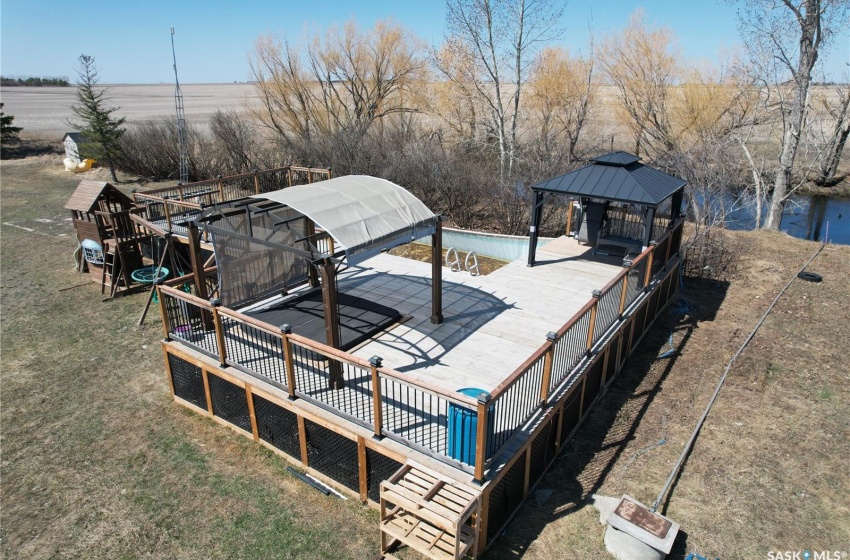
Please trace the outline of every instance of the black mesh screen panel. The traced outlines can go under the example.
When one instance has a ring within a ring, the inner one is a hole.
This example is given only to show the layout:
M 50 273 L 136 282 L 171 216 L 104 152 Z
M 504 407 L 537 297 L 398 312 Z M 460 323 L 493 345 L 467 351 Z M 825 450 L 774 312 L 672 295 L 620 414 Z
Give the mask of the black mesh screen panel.
M 213 415 L 223 419 L 244 430 L 251 432 L 251 424 L 245 390 L 240 387 L 213 375 L 208 375 L 211 399 L 213 407 Z
M 206 398 L 205 393 L 201 368 L 189 362 L 169 353 L 168 358 L 175 395 L 180 398 L 203 409 L 207 408 Z
M 367 460 L 367 486 L 369 499 L 377 502 L 380 497 L 380 483 L 388 479 L 404 465 L 371 449 L 367 448 L 366 452 Z
M 359 475 L 357 442 L 340 435 L 335 432 L 308 420 L 305 421 L 308 451 L 308 463 L 310 467 L 355 491 L 359 491 Z
M 295 414 L 280 406 L 257 395 L 253 395 L 255 413 L 259 437 L 292 457 L 300 461 L 301 457 L 297 418 Z

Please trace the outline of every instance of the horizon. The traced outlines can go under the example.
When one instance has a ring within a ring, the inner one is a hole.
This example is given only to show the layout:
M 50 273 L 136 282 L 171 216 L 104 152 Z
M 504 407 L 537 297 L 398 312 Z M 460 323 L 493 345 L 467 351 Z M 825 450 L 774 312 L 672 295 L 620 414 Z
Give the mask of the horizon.
M 175 27 L 174 40 L 180 84 L 222 84 L 251 82 L 248 60 L 258 37 L 267 32 L 297 43 L 300 39 L 354 19 L 362 28 L 371 28 L 378 21 L 387 18 L 402 24 L 431 48 L 441 43 L 446 32 L 444 3 L 429 4 L 417 2 L 399 3 L 389 0 L 376 0 L 347 3 L 336 0 L 316 0 L 308 5 L 266 4 L 262 1 L 237 4 L 192 0 L 174 5 L 155 0 L 145 5 L 112 3 L 96 0 L 85 9 L 70 13 L 55 0 L 34 3 L 23 0 L 5 0 L 0 8 L 1 75 L 8 78 L 51 77 L 74 79 L 79 53 L 95 57 L 103 85 L 153 85 L 174 83 L 170 28 Z M 564 37 L 551 43 L 575 53 L 587 53 L 592 42 L 623 28 L 636 8 L 644 9 L 646 25 L 670 27 L 675 37 L 674 50 L 692 64 L 717 65 L 722 54 L 742 50 L 735 5 L 717 2 L 675 5 L 659 0 L 651 0 L 639 3 L 616 0 L 595 11 L 592 3 L 567 3 L 563 19 Z M 850 53 L 850 28 L 841 28 L 820 62 L 820 69 L 813 78 L 819 82 L 847 82 Z M 104 23 L 93 34 L 90 13 L 102 14 Z M 327 16 L 319 22 L 317 12 Z

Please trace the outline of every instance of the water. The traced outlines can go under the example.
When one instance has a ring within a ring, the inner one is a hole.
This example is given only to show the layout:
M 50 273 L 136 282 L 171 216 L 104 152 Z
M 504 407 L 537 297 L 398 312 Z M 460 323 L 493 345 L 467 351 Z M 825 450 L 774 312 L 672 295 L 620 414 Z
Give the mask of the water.
M 826 240 L 831 243 L 850 245 L 850 199 L 841 199 L 822 196 L 793 197 L 785 209 L 780 224 L 780 230 L 796 238 L 818 241 Z M 727 218 L 727 228 L 734 230 L 752 230 L 755 226 L 755 208 L 745 206 L 730 213 Z M 765 216 L 767 212 L 766 206 L 764 212 Z
M 442 243 L 444 248 L 454 247 L 460 254 L 462 263 L 466 253 L 475 250 L 476 254 L 508 261 L 513 261 L 527 256 L 529 243 L 528 237 L 520 236 L 511 236 L 460 230 L 449 228 L 443 228 L 442 237 Z M 553 239 L 550 238 L 538 238 L 538 249 Z

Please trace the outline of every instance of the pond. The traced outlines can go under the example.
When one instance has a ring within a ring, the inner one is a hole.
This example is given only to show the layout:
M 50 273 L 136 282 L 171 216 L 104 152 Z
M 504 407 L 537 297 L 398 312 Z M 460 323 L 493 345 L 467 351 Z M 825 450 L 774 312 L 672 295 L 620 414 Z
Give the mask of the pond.
M 850 245 L 850 199 L 833 198 L 824 196 L 812 196 L 810 197 L 793 197 L 786 206 L 780 224 L 780 230 L 794 237 L 817 241 L 825 240 L 830 243 Z M 735 210 L 727 216 L 727 228 L 734 230 L 749 230 L 755 227 L 755 209 L 749 205 Z M 766 207 L 763 212 L 766 216 Z

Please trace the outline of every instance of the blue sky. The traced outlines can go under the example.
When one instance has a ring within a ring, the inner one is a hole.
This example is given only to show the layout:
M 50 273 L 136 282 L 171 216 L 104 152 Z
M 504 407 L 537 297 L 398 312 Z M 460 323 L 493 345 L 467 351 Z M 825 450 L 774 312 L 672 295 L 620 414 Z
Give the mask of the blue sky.
M 443 0 L 299 0 L 226 2 L 213 0 L 130 1 L 122 0 L 93 0 L 77 4 L 47 0 L 3 0 L 0 6 L 0 72 L 6 76 L 75 76 L 76 57 L 82 53 L 95 56 L 102 83 L 156 83 L 173 81 L 169 27 L 174 25 L 180 80 L 184 83 L 232 82 L 249 80 L 247 58 L 258 35 L 267 32 L 285 35 L 295 42 L 310 31 L 320 31 L 333 23 L 343 23 L 352 18 L 366 28 L 377 20 L 389 17 L 405 25 L 431 45 L 443 39 L 445 10 Z M 643 7 L 648 23 L 672 27 L 678 38 L 678 47 L 687 59 L 715 61 L 721 49 L 735 49 L 740 43 L 734 7 L 725 2 L 708 0 L 688 1 L 573 0 L 567 3 L 564 22 L 567 29 L 561 43 L 572 50 L 587 50 L 589 26 L 597 39 L 624 26 L 633 10 Z M 839 79 L 850 61 L 850 26 L 846 26 L 823 63 L 829 78 Z

